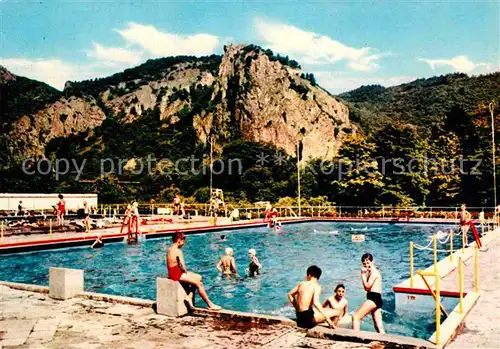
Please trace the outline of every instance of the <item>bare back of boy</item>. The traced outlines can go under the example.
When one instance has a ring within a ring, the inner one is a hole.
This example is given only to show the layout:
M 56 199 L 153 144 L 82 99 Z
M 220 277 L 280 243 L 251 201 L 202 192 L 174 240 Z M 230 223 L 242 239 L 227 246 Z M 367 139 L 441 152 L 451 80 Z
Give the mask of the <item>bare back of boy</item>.
M 309 312 L 313 312 L 313 319 L 315 324 L 320 323 L 339 315 L 339 311 L 332 309 L 326 309 L 322 308 L 319 297 L 321 293 L 321 287 L 318 283 L 311 281 L 302 281 L 297 287 L 297 291 L 295 299 L 296 300 L 294 305 L 296 309 L 297 315 L 299 318 L 302 314 L 306 314 Z M 321 307 L 323 314 L 317 310 Z

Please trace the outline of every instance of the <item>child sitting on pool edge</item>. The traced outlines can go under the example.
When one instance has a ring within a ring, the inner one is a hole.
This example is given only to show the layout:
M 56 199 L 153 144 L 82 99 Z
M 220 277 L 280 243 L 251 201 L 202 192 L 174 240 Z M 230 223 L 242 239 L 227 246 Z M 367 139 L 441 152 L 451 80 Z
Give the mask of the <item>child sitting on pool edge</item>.
M 331 319 L 336 327 L 341 318 L 348 314 L 348 300 L 344 297 L 345 291 L 345 286 L 342 284 L 338 284 L 333 292 L 335 292 L 334 296 L 330 297 L 324 302 L 323 307 L 324 309 L 328 306 L 333 309 L 340 311 L 340 316 Z
M 260 274 L 260 270 L 262 267 L 256 255 L 256 250 L 252 248 L 248 250 L 248 255 L 251 261 L 249 264 L 249 268 L 245 270 L 247 271 L 249 276 L 252 277 Z

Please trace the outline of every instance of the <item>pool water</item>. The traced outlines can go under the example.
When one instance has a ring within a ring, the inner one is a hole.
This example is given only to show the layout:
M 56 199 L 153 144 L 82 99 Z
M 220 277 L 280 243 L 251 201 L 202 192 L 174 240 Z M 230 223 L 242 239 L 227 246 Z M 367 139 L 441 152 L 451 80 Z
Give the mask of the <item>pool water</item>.
M 447 231 L 455 227 L 406 224 L 366 224 L 350 223 L 310 222 L 284 225 L 278 233 L 266 228 L 251 228 L 193 235 L 188 236 L 183 250 L 188 269 L 201 274 L 209 295 L 214 302 L 228 309 L 266 314 L 281 315 L 294 318 L 294 311 L 287 299 L 288 292 L 299 282 L 304 279 L 307 267 L 314 264 L 323 270 L 320 280 L 323 290 L 321 301 L 332 295 L 336 284 L 343 283 L 346 287 L 346 296 L 349 302 L 349 312 L 355 311 L 366 298 L 360 279 L 360 256 L 367 251 L 374 255 L 376 265 L 380 268 L 383 280 L 383 317 L 386 333 L 423 338 L 429 338 L 435 329 L 433 312 L 398 315 L 395 311 L 395 298 L 391 287 L 409 277 L 409 240 L 426 246 L 436 231 Z M 156 277 L 166 275 L 165 255 L 166 249 L 171 242 L 170 238 L 146 240 L 135 246 L 129 246 L 124 243 L 111 243 L 99 250 L 92 250 L 88 247 L 72 248 L 2 256 L 2 267 L 0 271 L 0 280 L 44 285 L 48 285 L 48 270 L 50 266 L 85 269 L 85 287 L 87 291 L 152 299 L 156 298 Z M 226 247 L 233 247 L 239 274 L 244 275 L 249 262 L 247 253 L 249 248 L 255 248 L 263 268 L 263 274 L 252 279 L 244 277 L 240 280 L 229 280 L 219 275 L 215 267 Z M 432 251 L 415 250 L 415 270 L 425 268 L 432 264 Z M 373 330 L 372 317 L 366 317 L 361 327 L 365 330 Z M 365 242 L 351 242 L 351 234 L 365 234 Z M 449 299 L 444 303 L 449 311 L 457 302 Z M 461 240 L 458 236 L 454 242 L 455 249 L 461 247 Z M 438 245 L 438 249 L 448 249 L 450 244 Z M 205 306 L 198 296 L 197 305 Z M 221 234 L 226 236 L 225 242 L 221 240 Z

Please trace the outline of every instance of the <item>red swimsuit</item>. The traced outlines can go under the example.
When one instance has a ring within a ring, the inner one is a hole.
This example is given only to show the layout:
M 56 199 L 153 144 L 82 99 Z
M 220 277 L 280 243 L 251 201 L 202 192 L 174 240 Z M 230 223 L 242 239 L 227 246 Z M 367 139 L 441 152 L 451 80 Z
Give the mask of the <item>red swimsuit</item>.
M 173 267 L 167 267 L 168 271 L 168 275 L 169 279 L 176 281 L 179 281 L 183 273 L 183 272 L 179 266 L 177 265 Z
M 65 203 L 61 202 L 60 202 L 57 204 L 58 210 L 62 216 L 63 215 L 65 214 Z

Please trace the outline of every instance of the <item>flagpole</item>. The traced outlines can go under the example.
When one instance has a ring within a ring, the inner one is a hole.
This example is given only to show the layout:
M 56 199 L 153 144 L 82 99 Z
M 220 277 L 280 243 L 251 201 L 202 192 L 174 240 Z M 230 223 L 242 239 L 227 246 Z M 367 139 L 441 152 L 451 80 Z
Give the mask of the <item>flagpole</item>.
M 492 150 L 493 172 L 493 181 L 494 189 L 493 187 L 494 195 L 494 203 L 495 215 L 494 213 L 496 223 L 497 223 L 497 219 L 496 218 L 497 214 L 496 210 L 497 206 L 496 183 L 496 153 L 495 138 L 494 117 L 494 104 L 493 102 L 489 104 L 489 108 L 491 115 L 492 138 Z
M 300 144 L 298 141 L 297 146 L 297 168 L 298 186 L 298 212 L 299 218 L 301 215 L 301 197 L 300 178 L 300 164 L 299 145 Z

